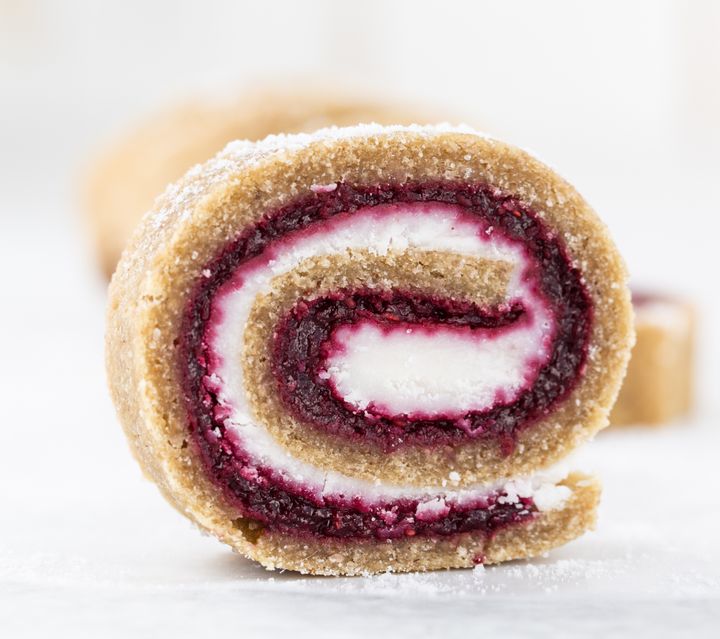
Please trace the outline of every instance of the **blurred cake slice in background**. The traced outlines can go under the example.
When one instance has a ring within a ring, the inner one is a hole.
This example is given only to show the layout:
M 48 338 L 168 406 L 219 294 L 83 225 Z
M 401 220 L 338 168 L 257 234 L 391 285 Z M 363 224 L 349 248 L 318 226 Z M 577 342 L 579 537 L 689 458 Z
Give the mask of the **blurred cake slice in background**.
M 275 133 L 311 132 L 327 126 L 345 126 L 360 123 L 399 124 L 426 124 L 447 119 L 447 115 L 413 104 L 358 93 L 278 87 L 251 90 L 232 99 L 205 97 L 175 105 L 150 117 L 98 154 L 86 176 L 84 191 L 84 207 L 102 270 L 109 279 L 113 272 L 128 238 L 143 214 L 151 208 L 156 197 L 194 165 L 210 158 L 230 141 L 238 139 L 258 140 Z
M 672 421 L 690 413 L 693 401 L 695 312 L 693 306 L 686 300 L 655 293 L 637 292 L 633 294 L 637 340 L 633 350 L 626 377 L 610 418 L 612 425 L 659 425 Z

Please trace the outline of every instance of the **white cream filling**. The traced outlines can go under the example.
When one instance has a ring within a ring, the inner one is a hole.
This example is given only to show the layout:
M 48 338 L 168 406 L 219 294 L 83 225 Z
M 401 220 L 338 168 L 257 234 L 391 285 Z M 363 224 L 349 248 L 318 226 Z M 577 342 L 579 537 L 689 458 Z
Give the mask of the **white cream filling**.
M 365 501 L 391 501 L 404 498 L 429 502 L 441 497 L 448 503 L 466 503 L 507 485 L 510 494 L 529 497 L 537 493 L 553 497 L 544 500 L 546 509 L 559 507 L 568 496 L 569 488 L 555 485 L 567 472 L 556 469 L 537 473 L 531 477 L 455 489 L 460 479 L 453 471 L 441 486 L 417 487 L 374 483 L 315 466 L 295 458 L 277 442 L 252 413 L 245 390 L 243 370 L 244 331 L 255 299 L 269 290 L 272 279 L 292 270 L 309 257 L 345 253 L 354 249 L 364 249 L 378 255 L 413 249 L 441 251 L 510 262 L 514 267 L 507 293 L 507 300 L 522 300 L 526 308 L 532 309 L 530 324 L 526 330 L 534 332 L 530 346 L 520 344 L 517 348 L 530 354 L 537 351 L 538 345 L 550 339 L 552 323 L 548 312 L 522 276 L 528 260 L 522 246 L 498 235 L 458 207 L 434 204 L 388 205 L 337 216 L 313 230 L 288 234 L 245 265 L 219 290 L 213 302 L 210 337 L 210 345 L 218 360 L 211 377 L 219 388 L 218 401 L 230 411 L 224 425 L 235 433 L 244 449 L 259 466 L 271 469 L 279 477 L 317 495 L 360 496 Z
M 425 416 L 460 415 L 469 411 L 490 408 L 501 396 L 505 402 L 514 400 L 537 367 L 532 365 L 547 354 L 542 339 L 542 328 L 536 325 L 502 329 L 498 334 L 492 330 L 472 331 L 447 327 L 425 330 L 419 326 L 385 330 L 372 322 L 365 322 L 357 326 L 345 326 L 335 331 L 334 340 L 344 346 L 326 360 L 326 370 L 321 376 L 330 379 L 336 390 L 348 404 L 364 410 L 372 403 L 385 415 L 421 415 Z

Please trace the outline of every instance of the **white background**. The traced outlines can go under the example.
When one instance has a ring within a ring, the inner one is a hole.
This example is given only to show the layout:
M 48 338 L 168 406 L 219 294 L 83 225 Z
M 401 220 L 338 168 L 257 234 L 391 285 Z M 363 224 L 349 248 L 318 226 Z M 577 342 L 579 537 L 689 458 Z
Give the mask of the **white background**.
M 539 2 L 314 1 L 310 2 L 121 2 L 0 0 L 0 353 L 0 636 L 158 635 L 160 626 L 179 635 L 254 629 L 303 632 L 323 626 L 334 636 L 392 628 L 398 635 L 434 627 L 449 636 L 485 633 L 555 635 L 655 629 L 659 636 L 692 626 L 708 634 L 720 623 L 720 486 L 715 472 L 720 442 L 717 395 L 720 305 L 717 286 L 720 153 L 720 3 L 711 1 Z M 194 531 L 142 479 L 126 448 L 105 390 L 102 351 L 104 290 L 78 210 L 82 171 L 93 151 L 147 113 L 197 92 L 232 92 L 273 78 L 304 78 L 428 102 L 535 152 L 573 182 L 607 221 L 637 283 L 687 295 L 699 306 L 702 318 L 699 409 L 693 421 L 658 431 L 605 432 L 582 457 L 602 474 L 606 488 L 598 531 L 542 560 L 484 570 L 369 579 L 329 580 L 267 574 Z

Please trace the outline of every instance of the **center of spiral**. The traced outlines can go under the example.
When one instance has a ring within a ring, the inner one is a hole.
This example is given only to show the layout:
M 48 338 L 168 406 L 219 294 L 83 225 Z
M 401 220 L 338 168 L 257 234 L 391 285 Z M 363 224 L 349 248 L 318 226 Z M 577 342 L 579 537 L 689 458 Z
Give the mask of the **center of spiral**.
M 418 419 L 435 417 L 456 418 L 470 411 L 484 410 L 494 405 L 514 400 L 525 386 L 531 383 L 541 365 L 547 360 L 550 341 L 548 324 L 534 321 L 530 314 L 526 313 L 509 326 L 490 328 L 473 328 L 466 326 L 433 325 L 396 322 L 389 324 L 368 319 L 336 328 L 326 346 L 329 353 L 319 377 L 327 380 L 341 399 L 357 410 L 388 417 L 404 415 Z

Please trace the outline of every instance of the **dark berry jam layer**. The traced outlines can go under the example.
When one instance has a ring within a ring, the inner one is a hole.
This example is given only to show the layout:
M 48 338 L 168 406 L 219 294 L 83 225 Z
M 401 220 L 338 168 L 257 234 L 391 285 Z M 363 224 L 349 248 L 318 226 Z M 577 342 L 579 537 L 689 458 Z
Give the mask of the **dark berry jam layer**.
M 306 535 L 344 539 L 368 539 L 383 540 L 422 536 L 440 537 L 473 532 L 480 532 L 489 536 L 508 525 L 532 521 L 538 511 L 531 498 L 520 498 L 515 502 L 505 499 L 506 494 L 500 491 L 491 493 L 474 502 L 448 506 L 439 512 L 427 514 L 418 509 L 418 501 L 409 499 L 396 500 L 390 503 L 374 503 L 358 497 L 350 498 L 339 495 L 318 496 L 296 485 L 292 485 L 275 476 L 271 469 L 258 468 L 240 452 L 241 445 L 224 446 L 220 441 L 212 442 L 205 440 L 201 447 L 206 463 L 212 463 L 213 478 L 245 516 L 256 522 L 264 529 L 300 536 Z M 235 436 L 226 434 L 226 443 L 233 442 Z
M 495 335 L 505 327 L 516 326 L 528 313 L 518 301 L 501 308 L 487 309 L 466 301 L 436 298 L 396 290 L 388 291 L 367 290 L 363 291 L 338 291 L 325 297 L 299 301 L 277 326 L 274 340 L 272 365 L 280 396 L 285 407 L 303 423 L 308 423 L 339 436 L 358 437 L 372 441 L 388 453 L 407 440 L 425 446 L 458 442 L 467 438 L 468 430 L 473 434 L 489 433 L 498 422 L 505 407 L 501 403 L 486 412 L 471 412 L 452 418 L 435 417 L 417 418 L 404 415 L 385 416 L 371 406 L 363 410 L 356 409 L 344 402 L 330 381 L 321 377 L 332 344 L 331 337 L 337 326 L 371 320 L 376 325 L 389 328 L 405 325 L 410 328 L 442 325 L 473 330 L 491 329 Z M 510 405 L 513 421 L 518 422 L 528 418 L 528 405 L 534 406 L 536 411 L 542 410 L 551 394 L 537 392 L 538 384 L 528 391 L 537 394 L 533 401 Z
M 280 395 L 288 409 L 312 426 L 378 442 L 387 450 L 394 450 L 402 437 L 403 445 L 460 444 L 478 436 L 499 441 L 509 455 L 518 432 L 544 415 L 571 391 L 583 373 L 592 321 L 592 306 L 579 271 L 573 266 L 559 239 L 521 202 L 485 185 L 450 183 L 396 184 L 357 187 L 339 182 L 336 189 L 313 192 L 269 214 L 229 245 L 205 270 L 211 276 L 201 278 L 187 308 L 179 348 L 184 394 L 191 436 L 212 478 L 245 515 L 267 528 L 341 538 L 389 538 L 418 535 L 445 535 L 475 531 L 489 534 L 503 526 L 533 518 L 535 509 L 530 499 L 521 504 L 505 503 L 498 493 L 475 505 L 451 506 L 439 519 L 416 518 L 417 502 L 402 501 L 381 505 L 317 495 L 285 481 L 247 456 L 236 434 L 224 425 L 224 414 L 209 378 L 212 357 L 205 337 L 215 294 L 241 266 L 290 233 L 301 232 L 336 215 L 391 203 L 435 202 L 461 206 L 512 241 L 521 243 L 537 271 L 531 275 L 540 298 L 549 306 L 555 324 L 550 355 L 531 386 L 509 405 L 499 404 L 482 413 L 466 415 L 462 424 L 446 419 L 400 421 L 380 428 L 369 419 L 351 412 L 318 384 L 316 364 L 303 358 L 296 338 L 299 330 L 312 332 L 311 348 L 321 348 L 322 338 L 342 319 L 364 311 L 391 322 L 396 315 L 412 322 L 457 322 L 470 326 L 495 326 L 520 321 L 525 309 L 515 306 L 508 311 L 481 309 L 440 300 L 414 297 L 397 290 L 378 295 L 367 291 L 342 292 L 311 302 L 300 302 L 279 328 L 274 360 Z

